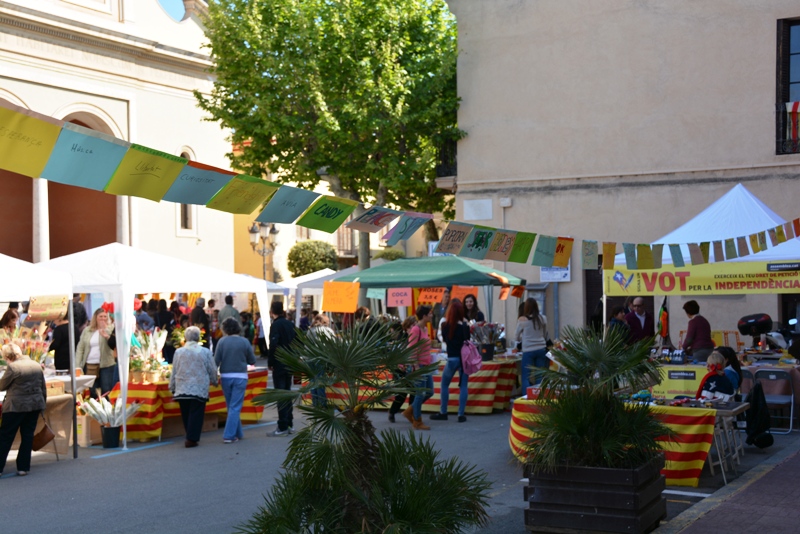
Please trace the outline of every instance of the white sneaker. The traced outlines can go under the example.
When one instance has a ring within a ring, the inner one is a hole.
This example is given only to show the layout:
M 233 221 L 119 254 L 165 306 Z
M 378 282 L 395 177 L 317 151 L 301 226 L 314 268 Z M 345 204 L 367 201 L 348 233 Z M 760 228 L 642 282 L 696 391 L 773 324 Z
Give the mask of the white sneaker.
M 281 436 L 290 434 L 290 431 L 287 427 L 287 429 L 283 430 L 278 429 L 273 432 L 273 435 L 277 436 Z
M 291 426 L 289 427 L 288 428 L 288 433 L 290 434 L 294 434 L 295 432 L 294 428 Z

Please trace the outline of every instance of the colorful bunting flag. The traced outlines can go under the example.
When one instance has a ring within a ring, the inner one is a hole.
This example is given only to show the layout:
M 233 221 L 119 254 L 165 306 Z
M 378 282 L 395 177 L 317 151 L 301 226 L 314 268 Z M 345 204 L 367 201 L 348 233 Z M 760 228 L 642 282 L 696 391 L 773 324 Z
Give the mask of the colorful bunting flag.
M 63 122 L 15 105 L 0 98 L 0 161 L 3 169 L 34 178 L 40 177 L 60 134 Z
M 408 239 L 421 227 L 429 220 L 433 219 L 433 215 L 408 211 L 406 211 L 401 217 L 397 224 L 392 227 L 383 238 L 387 242 L 387 246 L 394 246 L 401 240 Z
M 685 263 L 680 245 L 678 244 L 670 244 L 668 245 L 670 252 L 672 262 L 675 267 L 684 267 Z
M 217 168 L 194 161 L 189 161 L 162 199 L 164 200 L 177 203 L 197 205 L 207 205 L 210 201 L 237 173 Z
M 44 169 L 41 173 L 41 177 L 54 182 L 86 188 L 102 192 L 130 147 L 130 143 L 118 139 L 112 136 L 71 123 L 65 123 Z
M 516 238 L 517 232 L 499 229 L 496 229 L 496 232 L 488 251 L 485 256 L 485 259 L 500 261 L 509 261 L 509 257 L 512 251 Z
M 636 256 L 636 245 L 631 243 L 623 243 L 623 249 L 625 256 L 626 262 L 626 266 L 628 270 L 636 270 L 638 267 Z
M 557 241 L 557 237 L 540 234 L 537 240 L 531 264 L 543 267 L 552 267 L 556 251 Z
M 663 244 L 652 244 L 652 252 L 654 269 L 661 269 L 663 262 Z
M 207 204 L 209 208 L 230 213 L 241 214 L 250 214 L 257 210 L 265 201 L 281 187 L 279 184 L 247 175 L 240 174 L 235 176 L 220 190 L 215 194 Z
M 290 224 L 294 223 L 320 195 L 319 193 L 289 186 L 283 185 L 270 199 L 267 205 L 255 220 L 259 222 L 269 223 Z
M 800 218 L 795 218 L 792 222 L 794 234 L 796 237 L 800 237 Z
M 703 259 L 703 263 L 709 263 L 710 255 L 710 242 L 701 242 L 699 245 L 700 250 L 702 254 Z
M 527 263 L 531 251 L 537 234 L 536 233 L 522 232 L 517 232 L 511 252 L 508 258 L 508 262 L 523 263 Z
M 459 255 L 463 257 L 474 259 L 483 259 L 488 251 L 495 235 L 496 229 L 488 227 L 480 226 L 475 225 L 472 229 Z
M 767 230 L 768 235 L 771 243 L 771 246 L 774 247 L 778 245 L 779 243 L 775 227 Z
M 162 199 L 189 160 L 136 144 L 132 144 L 120 163 L 104 190 L 107 193 L 117 195 L 128 195 L 144 198 L 158 202 Z
M 346 224 L 347 227 L 357 231 L 372 233 L 379 231 L 401 215 L 401 212 L 378 206 L 374 206 L 364 211 L 366 212 Z
M 741 236 L 737 238 L 738 257 L 745 257 L 749 255 L 749 251 L 747 243 L 747 237 Z
M 757 234 L 758 236 L 758 244 L 761 251 L 767 250 L 768 248 L 766 234 L 766 232 L 762 231 Z
M 784 230 L 787 240 L 796 238 L 792 222 L 787 222 L 783 224 Z
M 725 240 L 725 256 L 726 260 L 734 259 L 738 257 L 736 250 L 735 240 L 731 238 Z
M 723 251 L 723 245 L 722 241 L 713 241 L 714 258 L 715 262 L 724 262 L 725 258 Z
M 651 248 L 649 244 L 637 244 L 637 268 L 641 270 L 650 270 L 654 268 L 654 261 L 652 252 Z
M 472 225 L 455 222 L 450 222 L 443 233 L 435 252 L 440 253 L 459 254 L 472 230 Z
M 787 241 L 786 233 L 785 233 L 783 225 L 779 225 L 775 227 L 775 231 L 777 238 L 778 244 L 780 244 Z
M 758 235 L 756 234 L 750 234 L 749 239 L 750 247 L 754 253 L 760 252 L 762 250 L 759 245 Z
M 602 270 L 613 270 L 615 265 L 616 246 L 616 242 L 603 242 Z
M 566 237 L 558 237 L 556 245 L 555 254 L 553 261 L 553 267 L 568 268 L 572 249 L 574 244 L 574 239 Z
M 688 246 L 690 254 L 690 258 L 693 265 L 701 265 L 706 263 L 703 253 L 699 244 L 695 243 L 689 243 Z
M 332 196 L 322 196 L 314 202 L 296 222 L 297 225 L 330 233 L 335 232 L 358 206 L 358 202 L 353 200 Z
M 597 241 L 592 241 L 582 240 L 582 269 L 587 270 L 593 270 L 598 268 L 598 245 Z

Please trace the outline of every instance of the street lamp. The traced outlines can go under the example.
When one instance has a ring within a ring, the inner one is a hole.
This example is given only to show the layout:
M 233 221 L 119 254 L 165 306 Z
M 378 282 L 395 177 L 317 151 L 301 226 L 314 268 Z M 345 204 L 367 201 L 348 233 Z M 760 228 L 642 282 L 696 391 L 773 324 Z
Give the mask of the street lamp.
M 254 222 L 252 226 L 248 229 L 251 246 L 254 252 L 262 257 L 263 263 L 263 279 L 267 281 L 267 257 L 273 252 L 275 245 L 274 241 L 276 236 L 279 232 L 278 228 L 273 224 L 269 224 L 261 222 Z

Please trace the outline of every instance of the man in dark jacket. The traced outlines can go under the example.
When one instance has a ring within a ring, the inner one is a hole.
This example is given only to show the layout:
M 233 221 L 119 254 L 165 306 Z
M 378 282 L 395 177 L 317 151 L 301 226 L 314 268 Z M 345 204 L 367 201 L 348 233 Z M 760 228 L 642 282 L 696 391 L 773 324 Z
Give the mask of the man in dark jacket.
M 644 309 L 644 301 L 642 297 L 636 297 L 633 302 L 633 310 L 624 317 L 630 328 L 630 343 L 654 337 L 654 317 Z
M 208 314 L 204 311 L 205 299 L 201 297 L 196 300 L 195 307 L 192 309 L 190 317 L 191 325 L 201 329 L 203 341 L 202 344 L 204 347 L 209 348 L 211 335 L 210 328 L 210 323 Z
M 293 376 L 276 357 L 276 350 L 280 347 L 288 348 L 291 344 L 295 337 L 294 325 L 286 318 L 282 302 L 276 301 L 271 304 L 270 315 L 272 322 L 269 335 L 268 366 L 272 372 L 274 388 L 278 389 L 291 390 Z M 278 403 L 278 428 L 273 434 L 278 436 L 294 433 L 293 424 L 293 410 L 291 402 Z

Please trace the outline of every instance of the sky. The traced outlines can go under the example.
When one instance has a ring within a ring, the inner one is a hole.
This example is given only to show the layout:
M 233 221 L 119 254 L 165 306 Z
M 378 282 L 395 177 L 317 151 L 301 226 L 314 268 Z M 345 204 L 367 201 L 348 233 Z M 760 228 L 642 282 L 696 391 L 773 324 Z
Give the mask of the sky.
M 171 17 L 178 21 L 182 20 L 185 13 L 184 5 L 182 0 L 158 0 L 162 7 L 169 13 Z

